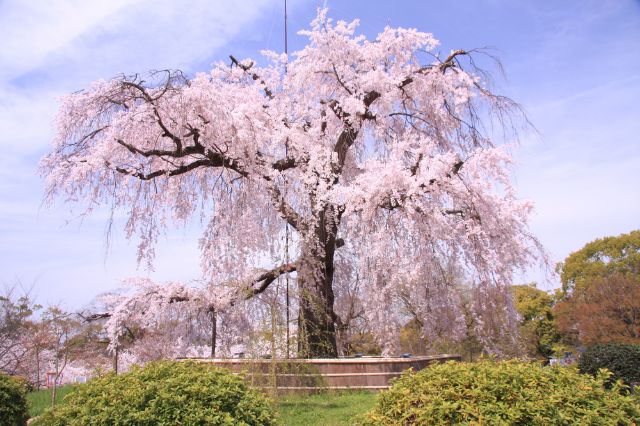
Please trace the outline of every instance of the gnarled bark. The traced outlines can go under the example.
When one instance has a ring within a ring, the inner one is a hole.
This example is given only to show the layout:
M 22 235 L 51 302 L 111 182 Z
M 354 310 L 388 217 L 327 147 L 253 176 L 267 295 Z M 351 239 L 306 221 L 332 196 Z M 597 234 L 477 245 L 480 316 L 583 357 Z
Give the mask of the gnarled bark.
M 302 358 L 326 358 L 337 357 L 336 331 L 335 324 L 333 282 L 337 224 L 334 213 L 336 208 L 328 207 L 318 215 L 317 222 L 313 228 L 314 238 L 311 240 L 318 243 L 305 243 L 297 270 L 300 301 L 298 324 L 298 356 Z

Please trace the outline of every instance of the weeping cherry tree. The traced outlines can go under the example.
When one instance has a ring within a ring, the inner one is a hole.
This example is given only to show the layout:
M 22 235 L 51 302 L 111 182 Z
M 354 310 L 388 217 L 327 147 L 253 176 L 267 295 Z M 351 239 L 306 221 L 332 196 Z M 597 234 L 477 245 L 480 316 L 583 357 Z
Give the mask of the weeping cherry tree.
M 102 206 L 129 214 L 124 233 L 139 240 L 138 262 L 153 262 L 155 242 L 163 229 L 184 223 L 191 217 L 201 218 L 205 226 L 200 242 L 202 273 L 210 281 L 232 283 L 235 289 L 227 299 L 229 309 L 242 309 L 243 301 L 266 291 L 282 274 L 292 273 L 296 280 L 298 356 L 306 357 L 336 357 L 335 291 L 342 266 L 357 272 L 362 282 L 362 299 L 367 317 L 383 346 L 391 349 L 400 321 L 397 311 L 397 290 L 414 297 L 413 306 L 426 325 L 444 321 L 453 329 L 460 328 L 460 315 L 450 315 L 458 299 L 440 265 L 454 261 L 471 278 L 476 288 L 475 316 L 494 311 L 515 271 L 544 258 L 538 243 L 526 226 L 532 203 L 516 199 L 509 180 L 510 153 L 489 137 L 498 127 L 510 128 L 519 111 L 513 102 L 492 92 L 475 62 L 478 52 L 457 50 L 443 56 L 437 53 L 438 41 L 430 34 L 411 29 L 385 28 L 374 41 L 357 34 L 357 22 L 334 22 L 321 10 L 309 30 L 298 33 L 309 38 L 307 46 L 289 57 L 265 51 L 265 66 L 231 56 L 231 64 L 218 63 L 210 72 L 189 76 L 175 70 L 96 81 L 87 89 L 64 97 L 58 113 L 53 151 L 42 160 L 41 169 L 46 178 L 47 198 L 86 203 L 89 210 Z M 292 230 L 291 261 L 257 269 L 259 264 L 281 252 L 285 226 Z M 341 249 L 352 254 L 336 262 Z

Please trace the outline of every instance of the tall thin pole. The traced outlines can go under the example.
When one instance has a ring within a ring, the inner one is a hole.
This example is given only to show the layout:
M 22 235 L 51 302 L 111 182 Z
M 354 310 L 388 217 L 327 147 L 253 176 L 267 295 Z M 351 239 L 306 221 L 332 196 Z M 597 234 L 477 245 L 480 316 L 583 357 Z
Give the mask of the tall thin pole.
M 290 358 L 290 305 L 289 282 L 289 272 L 285 273 L 286 291 L 286 358 Z M 284 43 L 285 55 L 287 55 L 287 63 L 285 63 L 285 73 L 287 72 L 288 54 L 288 43 L 287 20 L 287 0 L 284 0 Z M 285 262 L 288 271 L 289 267 L 289 224 L 285 222 Z M 288 139 L 285 145 L 285 158 L 288 157 Z M 286 178 L 285 180 L 285 196 L 286 194 Z
M 287 22 L 287 2 L 288 1 L 284 0 L 284 40 L 285 54 L 288 54 L 288 41 Z M 287 57 L 287 61 L 288 63 L 288 59 Z

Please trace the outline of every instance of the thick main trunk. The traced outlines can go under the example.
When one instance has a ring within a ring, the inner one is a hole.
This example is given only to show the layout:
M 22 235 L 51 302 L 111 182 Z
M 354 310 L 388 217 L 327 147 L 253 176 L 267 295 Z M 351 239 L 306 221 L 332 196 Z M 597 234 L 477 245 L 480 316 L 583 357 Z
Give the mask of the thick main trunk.
M 316 241 L 305 243 L 299 262 L 297 272 L 297 278 L 300 294 L 300 301 L 298 323 L 298 356 L 302 358 L 332 358 L 337 357 L 336 331 L 333 315 L 334 296 L 333 287 L 335 240 L 335 224 L 331 223 L 327 224 L 325 220 L 325 214 L 322 214 L 314 232 Z

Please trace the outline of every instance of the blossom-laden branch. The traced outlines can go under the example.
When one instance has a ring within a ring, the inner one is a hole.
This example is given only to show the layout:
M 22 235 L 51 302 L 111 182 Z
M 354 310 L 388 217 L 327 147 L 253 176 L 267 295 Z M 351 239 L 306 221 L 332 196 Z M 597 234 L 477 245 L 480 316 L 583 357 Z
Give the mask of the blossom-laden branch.
M 213 290 L 209 288 L 192 288 L 180 283 L 175 283 L 168 285 L 158 285 L 144 281 L 142 284 L 137 284 L 140 290 L 130 295 L 118 299 L 113 311 L 119 311 L 124 306 L 149 306 L 153 303 L 159 305 L 168 305 L 186 302 L 197 305 L 201 309 L 207 310 L 218 309 L 224 309 L 224 305 L 232 305 L 240 301 L 249 299 L 262 293 L 280 276 L 286 273 L 296 272 L 296 264 L 284 264 L 270 270 L 258 270 L 243 280 L 243 284 L 234 296 L 229 293 L 223 295 L 209 294 Z M 102 312 L 86 315 L 82 313 L 78 314 L 84 322 L 93 322 L 114 317 L 114 312 Z M 148 312 L 144 309 L 140 311 L 136 309 L 132 314 L 139 315 L 144 315 Z M 214 287 L 216 288 L 228 288 L 230 283 Z M 212 297 L 216 298 L 217 302 L 212 302 Z

